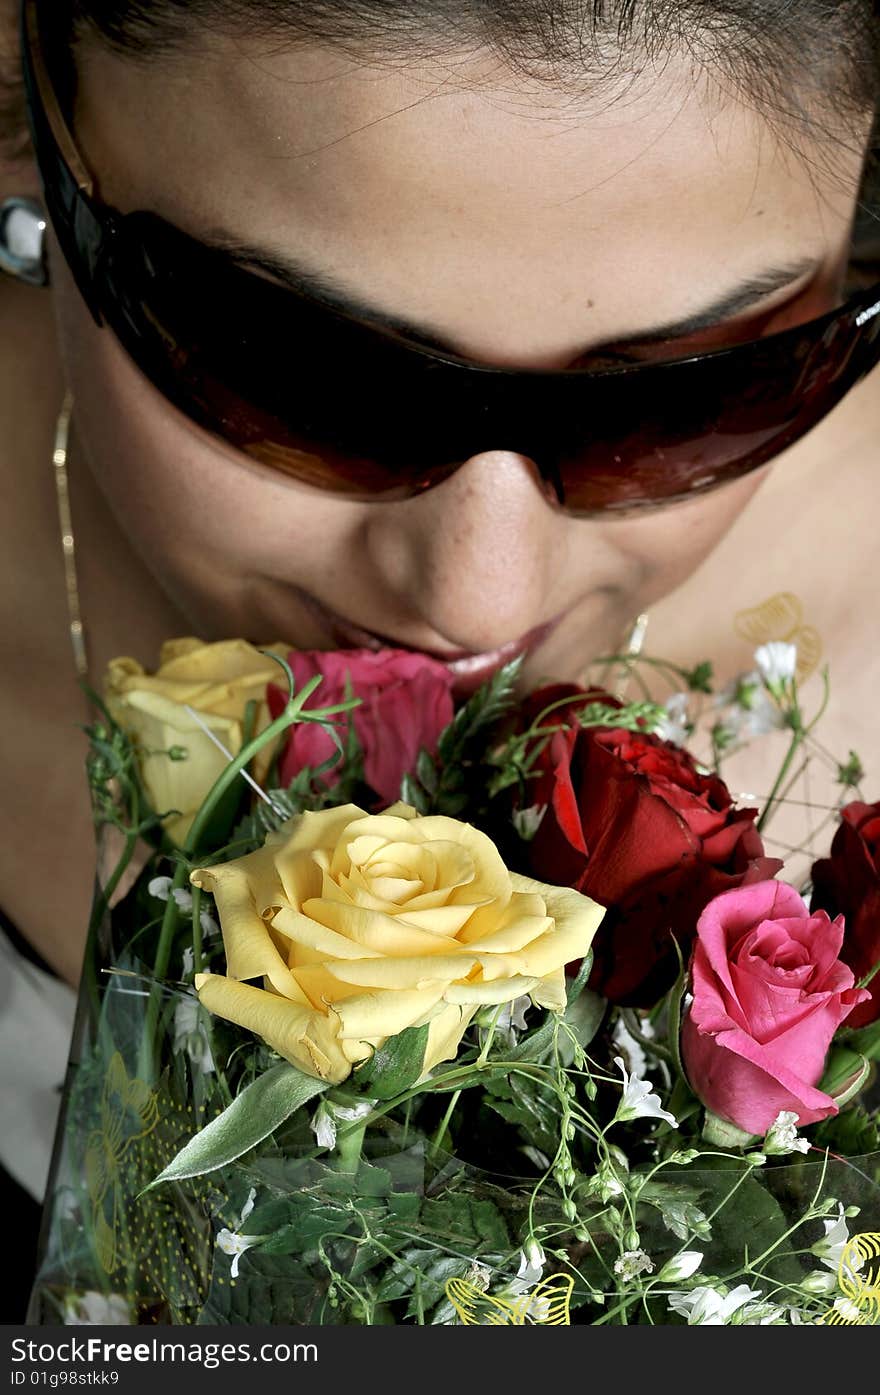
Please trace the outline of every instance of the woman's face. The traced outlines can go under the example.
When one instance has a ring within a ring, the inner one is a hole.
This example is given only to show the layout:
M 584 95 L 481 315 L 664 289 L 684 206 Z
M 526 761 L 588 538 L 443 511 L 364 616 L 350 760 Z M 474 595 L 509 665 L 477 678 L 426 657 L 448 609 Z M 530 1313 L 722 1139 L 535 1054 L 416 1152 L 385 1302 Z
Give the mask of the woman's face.
M 290 49 L 210 37 L 177 56 L 138 67 L 91 44 L 79 53 L 78 140 L 104 199 L 123 209 L 152 209 L 200 238 L 230 240 L 318 274 L 355 299 L 485 363 L 527 369 L 562 368 L 603 344 L 627 342 L 701 311 L 745 281 L 758 280 L 753 306 L 680 346 L 694 352 L 767 331 L 766 311 L 779 306 L 777 328 L 826 309 L 847 240 L 862 160 L 857 141 L 823 151 L 803 138 L 797 155 L 757 115 L 673 63 L 604 101 L 575 101 L 549 86 L 528 86 L 487 59 L 471 55 L 391 66 L 367 65 L 326 49 Z M 549 503 L 529 460 L 503 449 L 478 453 L 441 486 L 408 501 L 372 505 L 328 496 L 233 454 L 193 428 L 141 377 L 109 332 L 95 328 L 56 256 L 53 271 L 80 443 L 122 529 L 190 624 L 205 639 L 233 634 L 320 648 L 360 642 L 358 629 L 443 656 L 496 650 L 538 629 L 524 665 L 523 682 L 575 678 L 592 656 L 620 642 L 634 616 L 689 575 L 740 513 L 760 484 L 761 472 L 690 502 L 627 520 L 569 518 Z

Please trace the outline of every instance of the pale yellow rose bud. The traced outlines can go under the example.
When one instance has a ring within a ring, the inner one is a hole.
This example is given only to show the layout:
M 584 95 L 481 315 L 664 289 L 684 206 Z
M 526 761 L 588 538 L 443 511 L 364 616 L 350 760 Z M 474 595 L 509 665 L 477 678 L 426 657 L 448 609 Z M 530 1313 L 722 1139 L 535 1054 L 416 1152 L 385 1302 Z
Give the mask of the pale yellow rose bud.
M 110 663 L 105 683 L 105 698 L 111 715 L 137 742 L 142 782 L 155 813 L 179 810 L 165 821 L 166 832 L 177 845 L 183 844 L 199 806 L 227 764 L 227 759 L 184 708 L 189 704 L 234 757 L 241 748 L 246 705 L 251 700 L 257 701 L 255 735 L 265 728 L 270 719 L 265 697 L 268 682 L 285 682 L 282 668 L 241 639 L 207 644 L 191 637 L 167 642 L 162 648 L 158 670 L 149 675 L 134 658 L 118 658 Z M 254 778 L 261 780 L 272 753 L 266 750 L 255 763 Z M 185 750 L 185 759 L 174 759 L 166 753 L 176 747 Z M 268 647 L 285 657 L 290 647 L 280 643 Z
M 229 863 L 193 871 L 191 881 L 215 896 L 227 957 L 227 975 L 202 974 L 195 979 L 200 999 L 211 1011 L 257 1033 L 278 1053 L 309 1074 L 337 1084 L 393 1035 L 429 1023 L 424 1072 L 454 1055 L 475 1012 L 487 1004 L 502 1004 L 528 993 L 535 1004 L 561 1012 L 566 1005 L 565 964 L 585 957 L 605 911 L 574 890 L 546 885 L 508 871 L 491 839 L 470 825 L 444 816 L 419 817 L 409 805 L 397 803 L 384 814 L 370 816 L 354 804 L 299 816 L 269 837 L 262 849 Z

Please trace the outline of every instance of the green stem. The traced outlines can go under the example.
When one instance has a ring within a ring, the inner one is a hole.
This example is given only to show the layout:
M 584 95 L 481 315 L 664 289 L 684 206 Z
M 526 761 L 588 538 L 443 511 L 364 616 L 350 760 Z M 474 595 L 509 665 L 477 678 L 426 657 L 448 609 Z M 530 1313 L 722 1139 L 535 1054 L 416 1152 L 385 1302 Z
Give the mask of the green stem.
M 338 1169 L 342 1173 L 352 1175 L 356 1174 L 360 1163 L 363 1141 L 369 1116 L 363 1120 L 355 1123 L 347 1129 L 339 1133 L 337 1137 Z
M 447 1132 L 449 1123 L 462 1092 L 459 1088 L 452 1095 L 439 1127 L 428 1150 L 428 1159 L 432 1160 L 438 1151 Z
M 805 733 L 798 719 L 798 724 L 794 729 L 792 739 L 786 755 L 769 795 L 763 811 L 757 820 L 756 828 L 759 833 L 763 831 L 777 802 L 780 791 L 796 754 L 804 739 Z

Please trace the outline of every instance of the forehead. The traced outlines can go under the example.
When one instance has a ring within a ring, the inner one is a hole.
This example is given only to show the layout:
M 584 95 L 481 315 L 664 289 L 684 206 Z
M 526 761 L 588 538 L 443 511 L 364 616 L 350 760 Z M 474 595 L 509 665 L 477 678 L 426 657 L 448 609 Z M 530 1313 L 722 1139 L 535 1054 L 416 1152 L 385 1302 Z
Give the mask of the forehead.
M 527 335 L 539 354 L 544 333 L 547 351 L 590 336 L 599 341 L 679 317 L 768 264 L 837 257 L 851 216 L 861 163 L 860 143 L 851 139 L 830 154 L 803 137 L 797 153 L 747 104 L 722 93 L 689 66 L 677 61 L 580 94 L 516 77 L 486 55 L 472 54 L 392 65 L 359 60 L 319 46 L 294 49 L 212 38 L 168 59 L 137 66 L 92 45 L 80 55 L 76 132 L 104 197 L 125 209 L 150 207 L 198 236 L 217 231 L 295 257 L 339 279 L 373 301 L 479 349 Z

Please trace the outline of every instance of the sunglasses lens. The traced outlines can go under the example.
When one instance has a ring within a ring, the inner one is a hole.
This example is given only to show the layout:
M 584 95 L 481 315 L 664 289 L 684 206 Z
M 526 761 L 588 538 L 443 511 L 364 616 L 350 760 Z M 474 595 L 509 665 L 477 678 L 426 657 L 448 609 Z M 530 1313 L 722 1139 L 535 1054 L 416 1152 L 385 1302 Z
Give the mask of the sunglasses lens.
M 826 319 L 821 333 L 815 323 L 704 358 L 653 366 L 648 370 L 606 378 L 597 399 L 592 432 L 580 449 L 575 442 L 562 453 L 559 470 L 565 507 L 578 514 L 630 513 L 683 500 L 740 478 L 781 453 L 819 422 L 874 363 L 878 355 L 878 333 L 859 337 L 852 313 Z
M 564 507 L 577 515 L 629 513 L 670 504 L 739 478 L 781 452 L 820 420 L 877 358 L 877 331 L 856 334 L 856 317 L 848 311 L 712 355 L 609 374 L 524 375 L 484 372 L 430 355 L 239 268 L 150 214 L 129 215 L 107 266 L 102 312 L 144 374 L 189 418 L 252 458 L 312 487 L 355 499 L 391 500 L 409 497 L 439 483 L 480 450 L 507 448 L 532 458 Z

